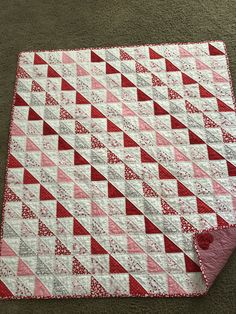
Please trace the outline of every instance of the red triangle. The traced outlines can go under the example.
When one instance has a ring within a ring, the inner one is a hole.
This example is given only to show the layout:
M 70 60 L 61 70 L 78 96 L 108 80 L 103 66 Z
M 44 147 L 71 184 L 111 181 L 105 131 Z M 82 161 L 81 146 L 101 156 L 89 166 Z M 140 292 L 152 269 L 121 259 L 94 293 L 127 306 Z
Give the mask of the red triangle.
M 184 85 L 185 85 L 193 84 L 198 83 L 190 77 L 184 73 L 182 73 L 182 80 Z
M 153 190 L 147 183 L 143 182 L 142 184 L 143 192 L 144 196 L 147 197 L 157 197 L 159 196 L 156 191 Z
M 47 64 L 36 52 L 34 55 L 34 64 Z
M 39 219 L 38 228 L 38 234 L 40 237 L 43 236 L 54 236 L 53 232 L 40 220 Z
M 151 98 L 139 89 L 137 89 L 137 97 L 138 101 L 150 101 L 151 99 Z
M 167 59 L 165 60 L 166 66 L 166 71 L 169 72 L 176 71 L 180 71 L 175 65 L 168 60 Z
M 106 181 L 106 178 L 98 171 L 92 166 L 91 167 L 91 180 L 94 181 Z
M 55 255 L 71 255 L 71 253 L 65 245 L 58 239 L 56 239 Z
M 152 86 L 165 86 L 166 85 L 163 81 L 162 82 L 160 78 L 153 74 L 152 75 Z
M 107 118 L 107 132 L 120 132 L 121 130 L 119 127 L 109 120 Z
M 31 92 L 42 92 L 45 90 L 34 80 L 33 79 L 32 84 Z
M 225 158 L 220 154 L 214 150 L 214 149 L 209 146 L 207 146 L 208 154 L 209 161 L 210 160 L 221 160 Z
M 197 203 L 198 213 L 202 214 L 209 213 L 214 213 L 213 209 L 203 202 L 201 199 L 197 198 L 196 197 Z
M 72 268 L 72 273 L 75 274 L 81 274 L 81 275 L 85 274 L 89 274 L 88 270 L 83 266 L 77 258 L 73 257 Z
M 77 152 L 75 150 L 74 155 L 74 165 L 80 165 L 89 164 L 89 162 Z
M 112 74 L 121 73 L 119 71 L 112 66 L 110 64 L 106 63 L 106 74 Z
M 27 206 L 23 203 L 22 206 L 22 218 L 25 219 L 35 219 L 37 218 L 33 211 Z
M 110 164 L 117 163 L 121 163 L 121 161 L 114 153 L 109 150 L 107 152 L 107 162 Z
M 129 215 L 142 215 L 142 214 L 139 209 L 136 209 L 138 208 L 126 198 L 126 214 Z
M 92 106 L 91 107 L 91 118 L 106 118 L 96 107 Z
M 175 179 L 175 178 L 166 168 L 159 164 L 158 163 L 159 173 L 159 178 L 162 179 Z
M 93 291 L 93 294 L 91 295 L 98 297 L 107 297 L 111 296 L 111 294 L 107 292 L 101 284 L 92 276 L 91 277 L 91 284 L 90 291 Z
M 181 252 L 183 251 L 168 238 L 168 237 L 164 235 L 164 239 L 165 251 L 167 253 L 176 253 Z
M 30 106 L 28 116 L 28 120 L 33 120 L 31 121 L 36 120 L 42 120 L 42 119 Z
M 199 87 L 200 97 L 205 98 L 215 97 L 210 93 L 210 92 L 206 90 L 203 86 L 199 85 Z
M 48 77 L 60 77 L 60 76 L 52 67 L 48 66 L 47 78 Z
M 88 231 L 80 224 L 78 220 L 74 218 L 73 223 L 73 235 L 90 235 Z
M 150 48 L 149 48 L 149 55 L 150 59 L 157 59 L 164 58 L 152 49 Z
M 54 99 L 50 94 L 46 92 L 46 100 L 45 104 L 48 105 L 52 105 L 55 106 L 60 104 L 57 102 L 58 101 Z
M 109 182 L 108 183 L 108 196 L 109 198 L 124 197 L 124 195 L 115 187 Z
M 122 74 L 121 75 L 121 83 L 122 87 L 135 87 L 135 85 L 127 78 Z
M 146 234 L 150 234 L 163 233 L 146 217 L 144 217 L 145 223 L 145 230 Z
M 120 50 L 120 60 L 123 60 L 121 61 L 126 60 L 132 60 L 133 59 L 128 53 L 121 49 Z
M 153 103 L 154 107 L 154 114 L 157 115 L 165 115 L 169 113 L 162 107 L 157 103 L 155 102 Z
M 9 298 L 13 297 L 13 294 L 7 287 L 3 282 L 4 281 L 0 280 L 0 296 L 3 298 Z
M 75 133 L 78 134 L 85 134 L 90 132 L 80 123 L 80 122 L 76 120 L 75 123 Z
M 177 99 L 182 99 L 183 97 L 175 91 L 173 89 L 169 88 L 168 89 L 168 97 L 170 100 Z
M 131 168 L 126 165 L 125 166 L 125 179 L 128 180 L 139 180 L 141 179 Z
M 227 160 L 228 175 L 231 176 L 236 176 L 236 166 L 235 166 L 231 163 L 228 161 Z
M 208 45 L 209 47 L 209 51 L 210 55 L 224 55 L 224 52 L 221 51 L 214 46 L 209 43 Z
M 186 128 L 186 126 L 180 122 L 180 121 L 175 118 L 176 117 L 171 116 L 171 125 L 172 129 L 179 129 Z
M 8 160 L 8 167 L 11 168 L 19 168 L 23 167 L 19 161 L 12 155 L 10 153 Z
M 185 254 L 184 255 L 185 261 L 186 271 L 189 272 L 201 272 L 200 267 Z
M 141 160 L 143 163 L 147 163 L 145 162 L 149 163 L 152 162 L 150 163 L 155 163 L 156 161 L 154 158 L 149 155 L 146 151 L 141 148 Z
M 57 201 L 57 205 L 56 209 L 57 213 L 56 212 L 56 217 L 59 218 L 71 217 L 71 215 L 67 210 L 67 209 L 58 202 Z
M 26 184 L 37 184 L 39 183 L 38 180 L 35 179 L 31 173 L 30 175 L 30 172 L 28 170 L 24 169 L 24 174 L 23 183 Z
M 231 112 L 235 110 L 231 108 L 223 102 L 221 100 L 217 99 L 218 109 L 220 112 Z
M 55 200 L 55 199 L 52 194 L 41 185 L 40 186 L 40 200 Z
M 15 96 L 14 105 L 17 106 L 28 106 L 28 105 L 24 99 L 20 96 L 17 94 Z
M 182 232 L 187 233 L 192 232 L 190 233 L 197 232 L 197 229 L 191 224 L 183 217 L 180 217 Z
M 78 92 L 76 92 L 76 104 L 90 104 L 90 102 L 83 96 Z
M 182 182 L 177 181 L 178 189 L 178 196 L 193 196 L 194 194 L 181 183 Z
M 124 147 L 138 147 L 138 144 L 133 140 L 125 133 L 124 134 Z
M 217 225 L 220 226 L 229 226 L 229 223 L 223 219 L 223 218 L 218 215 L 216 215 L 217 221 Z
M 190 145 L 191 144 L 205 144 L 205 142 L 203 140 L 190 130 L 188 130 L 189 136 Z
M 144 296 L 148 294 L 147 292 L 139 282 L 138 284 L 138 282 L 133 276 L 129 275 L 129 283 L 130 295 L 133 296 Z
M 103 62 L 104 60 L 94 52 L 92 50 L 91 52 L 91 62 Z
M 66 80 L 62 79 L 61 86 L 61 90 L 65 91 L 66 90 L 74 90 L 74 89 Z
M 127 273 L 127 272 L 121 264 L 120 266 L 120 263 L 110 255 L 109 256 L 109 263 L 110 273 Z
M 43 124 L 43 135 L 56 135 L 57 133 L 53 128 L 44 121 Z
M 68 150 L 73 149 L 63 138 L 59 136 L 58 141 L 58 149 L 61 150 Z
M 163 210 L 162 211 L 163 214 L 166 215 L 176 215 L 178 214 L 165 200 L 161 199 L 161 205 Z
M 108 252 L 92 237 L 91 237 L 91 254 L 108 254 Z

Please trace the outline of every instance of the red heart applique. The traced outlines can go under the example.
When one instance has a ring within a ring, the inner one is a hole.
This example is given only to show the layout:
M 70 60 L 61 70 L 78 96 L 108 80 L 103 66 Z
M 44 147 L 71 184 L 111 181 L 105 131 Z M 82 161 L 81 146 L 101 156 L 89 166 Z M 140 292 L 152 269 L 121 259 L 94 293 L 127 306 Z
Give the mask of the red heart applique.
M 213 237 L 212 234 L 205 232 L 197 235 L 197 240 L 199 247 L 203 249 L 203 250 L 207 250 L 209 247 L 210 243 L 214 242 L 213 241 Z

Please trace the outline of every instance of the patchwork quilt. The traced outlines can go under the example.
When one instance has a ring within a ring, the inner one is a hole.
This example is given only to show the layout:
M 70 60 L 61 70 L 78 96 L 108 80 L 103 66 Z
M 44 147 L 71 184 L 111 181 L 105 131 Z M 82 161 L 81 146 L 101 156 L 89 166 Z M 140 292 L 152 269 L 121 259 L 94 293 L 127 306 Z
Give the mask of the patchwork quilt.
M 225 46 L 220 40 L 211 42 L 70 50 L 23 52 L 19 55 L 16 84 L 12 109 L 6 179 L 1 230 L 0 265 L 0 298 L 54 298 L 77 297 L 145 296 L 159 297 L 166 296 L 195 296 L 205 294 L 236 246 L 236 217 L 235 213 L 236 195 L 236 134 L 235 105 Z

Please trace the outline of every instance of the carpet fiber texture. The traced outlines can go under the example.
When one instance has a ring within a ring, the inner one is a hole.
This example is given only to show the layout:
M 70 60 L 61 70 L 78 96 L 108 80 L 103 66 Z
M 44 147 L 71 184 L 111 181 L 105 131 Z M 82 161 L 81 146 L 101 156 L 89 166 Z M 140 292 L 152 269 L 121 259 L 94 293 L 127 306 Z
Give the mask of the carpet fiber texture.
M 234 36 L 236 19 L 234 14 L 236 7 L 235 1 L 227 1 L 223 3 L 218 1 L 136 1 L 113 1 L 112 7 L 110 1 L 62 1 L 40 2 L 32 1 L 30 7 L 28 1 L 12 1 L 0 11 L 3 33 L 1 38 L 0 65 L 1 73 L 0 80 L 1 88 L 0 92 L 1 106 L 0 110 L 1 128 L 0 148 L 1 156 L 1 192 L 3 191 L 3 187 L 7 150 L 10 114 L 10 107 L 15 76 L 15 68 L 18 51 L 36 49 L 50 49 L 126 45 L 149 43 L 183 42 L 221 39 L 225 41 L 228 49 L 232 76 L 235 81 L 236 65 L 233 54 L 236 44 Z M 138 299 L 63 300 L 59 302 L 55 300 L 43 301 L 23 300 L 7 302 L 1 300 L 1 313 L 63 313 L 110 313 L 115 310 L 119 313 L 177 313 L 184 312 L 203 313 L 207 312 L 222 313 L 235 313 L 235 289 L 236 277 L 233 271 L 236 265 L 234 254 L 210 291 L 208 296 L 195 299 L 170 299 L 166 300 Z

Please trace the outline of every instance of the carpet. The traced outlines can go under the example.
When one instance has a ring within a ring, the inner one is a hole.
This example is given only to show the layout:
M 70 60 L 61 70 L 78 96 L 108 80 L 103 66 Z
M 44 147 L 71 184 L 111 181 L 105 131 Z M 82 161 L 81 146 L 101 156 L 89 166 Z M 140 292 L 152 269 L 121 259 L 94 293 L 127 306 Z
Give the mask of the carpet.
M 2 54 L 2 73 L 8 73 L 11 66 L 13 69 L 11 79 L 7 81 L 6 79 L 2 80 L 5 91 L 9 89 L 9 93 L 4 93 L 2 100 L 6 98 L 6 113 L 9 112 L 8 105 L 11 99 L 9 82 L 14 80 L 14 66 L 16 58 L 10 55 L 11 49 L 24 50 L 27 41 L 27 49 L 35 49 L 35 44 L 39 48 L 71 47 L 94 46 L 99 46 L 110 45 L 115 30 L 116 38 L 114 44 L 123 44 L 132 43 L 145 42 L 145 39 L 141 39 L 142 34 L 146 34 L 146 26 L 150 25 L 154 23 L 156 28 L 151 27 L 149 33 L 150 40 L 146 42 L 162 42 L 191 41 L 213 39 L 224 39 L 229 47 L 229 54 L 231 54 L 234 43 L 231 39 L 233 27 L 233 3 L 227 1 L 227 6 L 222 7 L 219 2 L 206 6 L 209 11 L 214 12 L 209 20 L 205 19 L 206 13 L 205 6 L 196 4 L 192 2 L 186 6 L 182 3 L 178 3 L 173 2 L 159 7 L 159 11 L 155 9 L 146 23 L 141 18 L 145 13 L 148 7 L 137 1 L 125 6 L 118 1 L 112 12 L 115 13 L 117 9 L 120 13 L 114 18 L 111 30 L 106 28 L 106 41 L 101 41 L 99 34 L 102 30 L 103 19 L 109 19 L 105 12 L 106 2 L 100 2 L 95 11 L 103 14 L 96 14 L 96 19 L 92 22 L 95 27 L 95 38 L 86 38 L 90 25 L 85 23 L 87 17 L 86 13 L 93 12 L 93 8 L 88 1 L 80 12 L 81 20 L 77 23 L 81 23 L 76 35 L 72 35 L 70 31 L 71 24 L 76 28 L 78 14 L 73 15 L 73 5 L 69 6 L 63 2 L 52 10 L 46 2 L 42 2 L 42 6 L 25 7 L 23 2 L 17 6 L 12 6 L 2 11 L 3 18 L 7 17 L 8 9 L 12 13 L 13 21 L 12 26 L 18 25 L 14 32 L 15 34 L 13 41 L 12 30 L 5 25 L 6 30 L 4 34 L 6 49 L 8 49 L 9 53 Z M 142 311 L 145 309 L 155 311 L 155 301 L 149 300 L 148 304 L 137 299 L 128 303 L 131 307 L 135 306 L 136 311 Z M 61 37 L 61 20 L 60 13 L 64 8 L 67 13 L 71 13 L 73 17 L 65 28 L 67 31 L 67 37 Z M 226 295 L 233 293 L 233 289 L 226 289 L 232 284 L 233 278 L 228 281 L 224 281 L 225 290 L 228 290 L 222 297 L 224 306 L 229 305 L 228 312 L 234 305 L 232 298 L 230 302 Z M 2 124 L 3 132 L 3 154 L 7 143 L 8 121 L 5 114 Z M 54 37 L 49 35 L 48 25 L 54 23 L 60 32 L 55 38 L 53 43 L 48 42 Z M 189 309 L 196 301 L 191 301 L 169 300 L 178 304 L 177 311 L 187 306 Z M 170 27 L 163 32 L 162 30 L 165 23 L 170 21 L 170 15 L 171 19 L 170 26 L 173 22 L 178 31 L 173 35 L 173 28 Z M 32 32 L 29 31 L 28 24 L 32 23 L 31 16 L 36 17 L 34 20 L 39 26 L 40 32 L 37 28 L 32 28 Z M 17 310 L 19 303 L 5 303 L 6 311 L 11 308 Z M 168 310 L 169 299 L 165 301 L 157 301 L 163 308 L 163 312 Z M 197 302 L 201 309 L 205 309 L 209 299 L 199 300 Z M 214 298 L 215 302 L 212 303 L 212 309 L 221 309 L 216 297 L 212 297 L 210 291 L 210 298 Z M 116 27 L 121 21 L 123 29 L 129 29 L 125 32 L 120 32 Z M 104 310 L 102 301 L 96 301 L 97 309 Z M 119 305 L 112 303 L 114 307 L 124 305 L 130 301 L 120 300 Z M 221 26 L 219 29 L 216 23 L 212 22 L 217 15 L 217 21 L 221 21 Z M 34 36 L 25 37 L 22 32 L 24 29 Z M 82 302 L 84 309 L 88 311 L 86 300 L 77 302 Z M 66 308 L 73 310 L 73 305 L 65 302 Z M 43 301 L 38 309 L 34 308 L 35 313 L 41 310 L 43 306 Z M 130 8 L 131 6 L 135 10 L 135 15 L 133 18 Z M 24 12 L 30 12 L 30 18 L 25 18 Z M 26 311 L 33 305 L 28 300 Z M 231 60 L 232 72 L 234 74 L 234 60 Z M 104 301 L 109 309 L 112 301 Z M 162 19 L 156 19 L 156 14 L 166 18 Z M 46 42 L 42 34 L 47 35 L 46 37 L 50 39 Z M 40 13 L 41 20 L 37 18 L 36 12 Z M 126 311 L 124 307 L 117 307 L 121 311 Z M 183 14 L 184 7 L 187 10 L 188 14 Z M 72 38 L 77 43 L 72 45 L 71 42 Z M 194 10 L 200 12 L 197 15 L 193 14 Z M 140 32 L 143 25 L 145 32 Z M 40 21 L 48 20 L 47 24 Z M 193 34 L 193 29 L 199 29 Z M 6 163 L 3 161 L 3 170 Z M 139 20 L 143 22 L 141 27 Z M 33 42 L 37 37 L 37 43 Z M 95 304 L 91 300 L 89 304 Z M 136 29 L 140 30 L 136 34 Z M 180 14 L 183 18 L 179 19 Z M 133 38 L 129 37 L 132 33 Z M 51 311 L 51 305 L 48 305 Z

